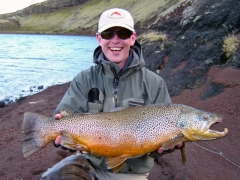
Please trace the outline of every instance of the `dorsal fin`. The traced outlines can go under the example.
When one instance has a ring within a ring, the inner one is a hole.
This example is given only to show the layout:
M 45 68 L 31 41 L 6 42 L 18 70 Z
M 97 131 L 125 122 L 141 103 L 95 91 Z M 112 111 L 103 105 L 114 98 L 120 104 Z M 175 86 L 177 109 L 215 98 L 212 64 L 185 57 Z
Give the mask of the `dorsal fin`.
M 123 110 L 127 108 L 130 108 L 128 107 L 118 107 L 114 108 L 106 112 L 115 112 Z

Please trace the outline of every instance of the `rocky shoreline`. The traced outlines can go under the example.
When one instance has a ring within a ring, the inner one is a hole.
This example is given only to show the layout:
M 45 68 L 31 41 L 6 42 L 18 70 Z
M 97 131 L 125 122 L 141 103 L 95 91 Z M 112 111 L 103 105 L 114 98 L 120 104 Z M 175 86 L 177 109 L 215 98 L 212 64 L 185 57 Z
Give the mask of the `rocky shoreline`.
M 26 95 L 19 94 L 19 97 L 15 97 L 9 96 L 11 97 L 6 97 L 5 99 L 1 99 L 0 102 L 0 108 L 2 108 L 6 106 L 7 104 L 11 104 L 17 102 L 19 102 L 25 99 L 26 99 L 27 96 L 31 96 L 32 95 L 40 92 L 48 88 L 49 87 L 44 87 L 43 85 L 39 85 L 37 86 L 30 86 L 29 91 L 23 91 L 21 92 L 25 94 Z

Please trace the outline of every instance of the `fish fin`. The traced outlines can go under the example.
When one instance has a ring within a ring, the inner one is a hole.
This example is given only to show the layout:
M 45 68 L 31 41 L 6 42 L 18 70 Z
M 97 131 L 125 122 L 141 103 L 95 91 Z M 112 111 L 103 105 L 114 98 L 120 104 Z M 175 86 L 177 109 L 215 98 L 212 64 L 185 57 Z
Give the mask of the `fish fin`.
M 114 173 L 118 172 L 120 170 L 122 170 L 120 169 L 124 166 L 125 162 L 123 162 L 123 163 L 112 169 Z
M 87 146 L 84 145 L 79 142 L 80 140 L 78 136 L 69 132 L 64 130 L 65 131 L 61 131 L 60 133 L 62 137 L 61 140 L 61 145 L 67 148 L 74 150 L 88 151 L 88 150 Z
M 81 115 L 82 116 L 88 114 L 93 114 L 91 113 L 81 113 L 83 112 L 77 113 L 73 113 L 65 110 L 61 110 L 60 113 L 62 116 L 62 118 L 71 117 L 77 115 Z
M 123 110 L 129 108 L 128 106 L 124 107 L 118 107 L 111 109 L 108 111 L 106 112 L 115 112 Z
M 25 158 L 38 151 L 48 144 L 50 141 L 54 140 L 57 136 L 57 132 L 50 131 L 52 132 L 50 134 L 47 129 L 47 124 L 51 122 L 52 120 L 53 119 L 36 113 L 27 112 L 23 114 L 25 115 L 24 116 L 21 128 L 21 133 L 22 137 L 21 142 L 22 140 L 22 151 L 23 155 Z
M 109 169 L 113 169 L 114 172 L 116 172 L 120 170 L 123 166 L 125 162 L 127 159 L 127 157 L 123 155 L 122 156 L 112 157 L 107 158 L 107 165 Z
M 182 160 L 182 164 L 185 165 L 186 163 L 186 159 L 185 146 L 185 142 L 182 142 L 182 146 L 180 147 Z
M 163 150 L 167 150 L 184 141 L 185 139 L 184 135 L 180 134 L 171 139 L 163 143 L 162 142 L 162 146 Z
M 81 112 L 77 113 L 73 113 L 65 110 L 61 110 L 60 113 L 62 116 L 62 118 L 70 117 L 78 115 L 84 116 L 85 115 L 94 114 L 92 113 L 83 113 Z

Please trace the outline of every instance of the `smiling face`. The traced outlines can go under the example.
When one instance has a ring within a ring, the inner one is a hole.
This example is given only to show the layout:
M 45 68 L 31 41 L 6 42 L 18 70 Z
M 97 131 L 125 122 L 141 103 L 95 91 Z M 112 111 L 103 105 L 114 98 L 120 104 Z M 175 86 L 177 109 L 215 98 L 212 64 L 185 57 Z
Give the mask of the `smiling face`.
M 130 47 L 134 45 L 136 38 L 136 33 L 134 32 L 130 37 L 130 38 L 124 40 L 119 38 L 118 35 L 115 34 L 113 38 L 108 40 L 107 39 L 103 39 L 99 33 L 96 34 L 96 37 L 101 47 L 104 54 L 108 60 L 117 64 L 122 68 L 125 66 L 127 59 L 129 55 Z M 116 32 L 123 29 L 124 28 L 118 27 L 113 27 L 109 29 L 112 30 Z

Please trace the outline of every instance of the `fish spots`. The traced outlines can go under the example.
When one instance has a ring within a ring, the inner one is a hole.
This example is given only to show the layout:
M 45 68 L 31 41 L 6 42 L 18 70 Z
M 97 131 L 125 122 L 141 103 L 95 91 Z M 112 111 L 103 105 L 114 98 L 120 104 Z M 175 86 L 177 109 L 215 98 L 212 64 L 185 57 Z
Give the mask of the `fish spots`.
M 145 145 L 150 145 L 155 148 L 160 144 L 158 143 L 168 138 L 172 137 L 174 133 L 180 134 L 179 128 L 185 127 L 187 119 L 189 119 L 185 106 L 178 105 L 174 104 L 169 104 L 165 106 L 164 104 L 156 104 L 152 105 L 133 107 L 125 108 L 121 110 L 117 111 L 101 113 L 89 114 L 85 114 L 83 117 L 81 113 L 79 116 L 69 117 L 74 125 L 75 126 L 68 127 L 70 123 L 65 123 L 64 126 L 69 128 L 70 131 L 81 136 L 85 143 L 92 142 L 96 142 L 102 146 L 111 149 L 115 149 L 120 151 L 126 149 L 130 152 L 134 151 L 135 147 L 143 148 L 147 146 Z M 183 121 L 176 123 L 180 116 Z
M 183 128 L 185 126 L 183 122 L 180 122 L 178 125 L 178 127 Z
M 183 105 L 173 104 L 163 105 L 165 104 L 153 104 L 155 105 L 150 105 L 134 107 L 129 107 L 118 111 L 90 114 L 76 114 L 62 118 L 61 120 L 56 121 L 53 119 L 44 120 L 44 118 L 33 117 L 35 121 L 41 121 L 39 127 L 30 132 L 37 130 L 33 137 L 42 137 L 33 141 L 30 139 L 31 146 L 25 142 L 29 139 L 29 135 L 24 137 L 24 141 L 25 145 L 23 149 L 24 155 L 26 158 L 32 151 L 32 146 L 42 148 L 42 139 L 47 142 L 52 141 L 61 131 L 65 131 L 73 137 L 72 140 L 66 141 L 66 143 L 77 149 L 86 150 L 95 156 L 114 157 L 119 157 L 119 155 L 128 155 L 128 157 L 136 157 L 149 152 L 154 151 L 163 144 L 166 144 L 169 140 L 172 142 L 177 142 L 174 138 L 178 139 L 177 135 L 184 135 L 187 139 L 198 140 L 202 137 L 200 132 L 206 132 L 206 131 L 212 123 L 221 121 L 221 117 Z M 227 133 L 226 129 L 224 133 L 219 133 L 221 137 Z M 208 121 L 203 117 L 208 117 L 210 121 Z M 28 123 L 22 127 L 28 127 L 29 123 Z M 26 129 L 25 134 L 30 130 Z

